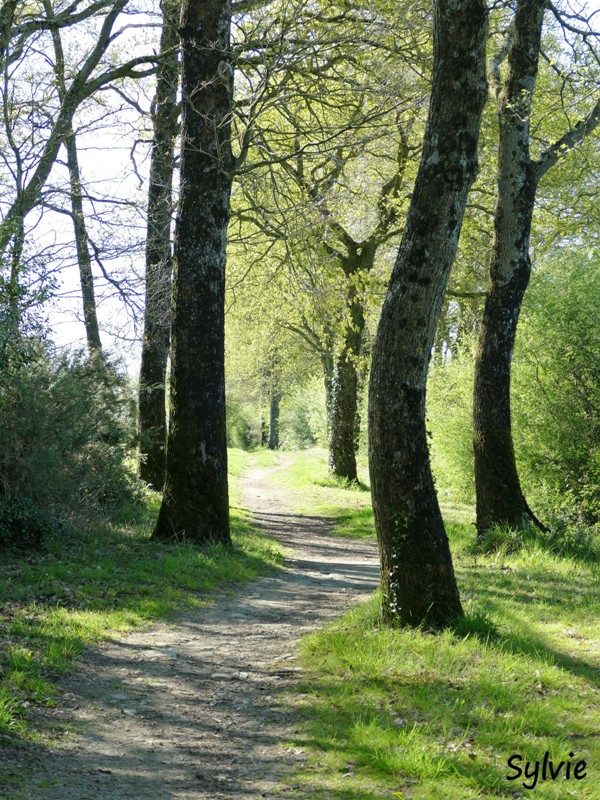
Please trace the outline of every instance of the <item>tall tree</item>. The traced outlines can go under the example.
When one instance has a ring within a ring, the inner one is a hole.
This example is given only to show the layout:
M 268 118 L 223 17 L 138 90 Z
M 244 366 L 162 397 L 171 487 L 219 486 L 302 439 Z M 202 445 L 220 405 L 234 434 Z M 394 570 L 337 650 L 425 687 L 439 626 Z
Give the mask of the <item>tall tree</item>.
M 542 38 L 542 26 L 548 3 L 544 0 L 518 0 L 508 48 L 508 68 L 504 83 L 500 84 L 497 60 L 491 72 L 495 82 L 499 118 L 498 190 L 489 280 L 480 332 L 475 372 L 473 416 L 477 522 L 478 537 L 498 523 L 522 528 L 534 522 L 544 528 L 530 509 L 522 490 L 516 464 L 511 426 L 510 383 L 511 362 L 520 310 L 531 274 L 530 237 L 536 194 L 540 180 L 554 164 L 600 123 L 600 99 L 589 114 L 543 151 L 538 159 L 532 158 L 530 152 L 532 110 Z
M 178 125 L 177 91 L 179 79 L 177 16 L 179 5 L 175 0 L 164 0 L 162 31 L 160 45 L 160 60 L 157 68 L 156 91 L 152 107 L 153 137 L 148 194 L 144 323 L 140 376 L 138 423 L 140 442 L 140 477 L 158 490 L 163 488 L 165 469 L 167 429 L 166 408 L 166 379 L 170 340 L 170 316 L 171 280 L 173 264 L 171 238 L 172 198 L 175 141 Z
M 64 143 L 67 154 L 67 164 L 69 176 L 71 211 L 82 295 L 83 317 L 89 353 L 102 353 L 102 348 L 98 320 L 91 258 L 88 242 L 88 236 L 83 204 L 83 189 L 80 170 L 76 135 L 71 120 L 66 127 Z M 67 92 L 64 51 L 59 27 L 55 24 L 51 29 L 54 51 L 54 68 L 60 102 L 63 103 Z M 45 0 L 44 5 L 49 22 L 56 18 L 50 0 Z
M 183 0 L 180 29 L 182 56 L 182 130 L 181 187 L 176 230 L 173 287 L 170 414 L 164 495 L 153 537 L 160 539 L 180 538 L 200 543 L 209 541 L 230 542 L 227 472 L 224 343 L 225 254 L 233 167 L 230 127 L 233 92 L 233 70 L 230 44 L 231 4 L 229 0 Z
M 477 147 L 481 115 L 486 96 L 485 51 L 488 9 L 482 0 L 435 0 L 434 5 L 434 56 L 431 98 L 421 161 L 402 239 L 384 303 L 374 347 L 369 394 L 369 455 L 374 514 L 381 557 L 384 620 L 389 623 L 442 625 L 463 614 L 448 543 L 431 473 L 425 421 L 426 381 L 431 350 L 460 230 L 468 192 L 477 172 Z

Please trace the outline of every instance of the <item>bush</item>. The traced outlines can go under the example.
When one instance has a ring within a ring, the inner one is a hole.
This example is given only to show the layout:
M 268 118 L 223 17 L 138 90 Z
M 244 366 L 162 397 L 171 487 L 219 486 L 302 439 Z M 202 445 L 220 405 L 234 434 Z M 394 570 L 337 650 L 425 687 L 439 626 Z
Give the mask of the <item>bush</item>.
M 53 516 L 64 522 L 81 522 L 97 514 L 111 514 L 137 497 L 139 483 L 127 465 L 134 453 L 133 401 L 126 381 L 113 367 L 100 358 L 89 359 L 82 352 L 71 355 L 53 353 L 44 343 L 29 341 L 27 359 L 6 366 L 0 376 L 0 524 L 4 528 L 4 538 L 18 538 L 19 533 L 26 538 L 39 539 L 49 532 L 43 520 Z
M 234 399 L 228 397 L 226 410 L 227 418 L 227 445 L 231 448 L 238 448 L 246 450 L 260 445 L 260 431 L 259 426 L 255 421 L 253 425 L 253 416 L 249 407 L 245 404 Z
M 600 331 L 600 265 L 584 256 L 565 253 L 561 259 L 538 265 L 526 298 L 516 344 L 513 374 L 514 435 L 516 451 L 525 489 L 533 495 L 542 513 L 552 518 L 569 517 L 574 522 L 592 525 L 600 520 Z
M 583 537 L 577 548 L 595 549 L 597 538 L 587 529 L 600 521 L 600 351 L 600 271 L 598 264 L 581 256 L 564 254 L 560 261 L 551 261 L 537 264 L 521 315 L 512 369 L 512 421 L 516 457 L 524 491 L 532 506 L 563 542 L 562 547 L 567 550 Z M 472 441 L 472 395 L 474 364 L 474 347 L 463 346 L 459 354 L 441 364 L 435 362 L 430 371 L 427 401 L 428 426 L 431 433 L 432 466 L 441 496 L 457 501 L 474 502 L 474 488 Z

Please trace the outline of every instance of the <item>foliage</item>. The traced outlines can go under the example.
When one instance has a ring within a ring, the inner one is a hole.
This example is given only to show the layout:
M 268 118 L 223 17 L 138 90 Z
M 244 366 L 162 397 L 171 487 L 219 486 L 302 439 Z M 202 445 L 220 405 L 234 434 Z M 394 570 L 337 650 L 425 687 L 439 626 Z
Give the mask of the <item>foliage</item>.
M 0 387 L 0 492 L 4 538 L 13 530 L 13 540 L 19 532 L 37 538 L 52 525 L 48 518 L 54 516 L 65 522 L 81 522 L 93 515 L 111 513 L 137 496 L 139 485 L 128 464 L 135 446 L 131 396 L 127 382 L 111 365 L 100 359 L 88 359 L 81 353 L 70 354 L 53 352 L 50 347 L 38 341 L 26 340 L 27 360 L 3 371 Z
M 427 392 L 427 422 L 430 439 L 430 450 L 432 467 L 440 500 L 474 503 L 475 496 L 473 468 L 472 410 L 473 380 L 473 348 L 466 342 L 456 349 L 455 354 L 443 361 L 437 360 L 430 369 Z
M 600 350 L 600 274 L 596 258 L 567 250 L 561 257 L 536 262 L 529 292 L 522 311 L 513 361 L 512 386 L 513 430 L 515 449 L 524 488 L 532 506 L 551 524 L 554 539 L 545 543 L 567 552 L 582 551 L 597 552 L 599 535 L 585 526 L 596 526 L 600 517 L 600 377 L 597 354 Z M 427 405 L 433 467 L 441 499 L 470 503 L 474 500 L 471 410 L 474 355 L 468 341 L 452 357 L 433 365 L 429 379 Z
M 240 448 L 246 450 L 256 446 L 260 445 L 260 429 L 257 427 L 254 410 L 252 404 L 240 402 L 236 399 L 227 398 L 227 441 L 228 447 Z
M 280 435 L 283 447 L 289 449 L 304 449 L 319 446 L 325 446 L 327 442 L 325 406 L 323 383 L 322 379 L 315 378 L 311 381 L 296 387 L 282 402 L 280 424 Z
M 515 447 L 524 483 L 544 512 L 555 519 L 590 525 L 600 522 L 600 368 L 598 360 L 600 349 L 600 273 L 597 256 L 590 258 L 578 251 L 564 251 L 560 259 L 549 259 L 537 265 L 523 313 L 515 351 L 513 378 L 514 426 Z

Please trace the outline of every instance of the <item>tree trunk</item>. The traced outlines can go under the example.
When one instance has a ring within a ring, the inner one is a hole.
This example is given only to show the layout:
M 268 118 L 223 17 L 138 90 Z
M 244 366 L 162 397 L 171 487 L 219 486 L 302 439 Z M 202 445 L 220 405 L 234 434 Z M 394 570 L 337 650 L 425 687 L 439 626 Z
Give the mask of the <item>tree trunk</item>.
M 88 246 L 88 239 L 83 207 L 81 180 L 78 159 L 77 146 L 75 134 L 71 128 L 65 139 L 70 183 L 70 194 L 74 232 L 82 295 L 83 313 L 88 348 L 90 355 L 103 352 L 100 337 L 90 253 Z
M 331 424 L 329 456 L 329 466 L 332 474 L 352 482 L 358 482 L 356 458 L 358 443 L 357 432 L 359 376 L 359 368 L 358 359 L 361 353 L 362 337 L 365 323 L 363 303 L 354 283 L 350 280 L 347 300 L 350 313 L 350 323 L 346 328 L 341 351 L 338 356 L 333 381 Z
M 481 0 L 435 0 L 434 5 L 434 60 L 431 100 L 421 160 L 403 237 L 384 303 L 374 348 L 369 395 L 370 467 L 374 513 L 382 563 L 383 617 L 387 623 L 442 626 L 463 614 L 448 543 L 430 469 L 425 420 L 425 395 L 429 358 L 460 231 L 468 192 L 477 172 L 477 147 L 481 115 L 486 96 L 485 49 L 487 30 L 487 8 Z
M 224 348 L 225 253 L 233 166 L 230 136 L 230 120 L 233 92 L 233 71 L 230 44 L 231 8 L 229 0 L 183 0 L 180 30 L 182 51 L 182 148 L 180 205 L 176 229 L 173 285 L 170 423 L 169 428 L 164 495 L 153 537 L 160 539 L 184 538 L 197 543 L 214 541 L 230 544 L 227 469 Z
M 160 46 L 162 59 L 158 66 L 156 93 L 153 104 L 153 140 L 148 197 L 147 220 L 145 299 L 144 332 L 141 358 L 138 421 L 140 448 L 139 474 L 141 478 L 159 491 L 163 487 L 165 472 L 167 427 L 166 404 L 166 379 L 170 340 L 170 318 L 171 280 L 173 265 L 171 241 L 172 195 L 175 138 L 177 133 L 177 91 L 179 76 L 176 3 L 171 0 L 163 5 L 163 25 Z
M 76 138 L 71 117 L 65 124 L 65 132 L 64 143 L 67 154 L 67 164 L 69 175 L 71 211 L 82 295 L 83 315 L 89 354 L 102 353 L 102 348 L 99 330 L 92 269 L 83 205 L 83 192 L 80 173 Z M 51 31 L 55 56 L 55 73 L 60 101 L 63 105 L 68 93 L 65 77 L 65 62 L 61 36 L 58 27 L 53 27 Z M 44 0 L 49 19 L 54 15 L 49 0 Z
M 322 350 L 319 355 L 321 362 L 323 373 L 323 382 L 325 393 L 326 427 L 327 436 L 330 437 L 331 433 L 331 424 L 333 401 L 334 369 L 334 360 L 331 350 Z
M 529 122 L 537 71 L 545 0 L 519 0 L 515 16 L 513 41 L 509 52 L 507 77 L 499 99 L 498 191 L 489 282 L 480 332 L 474 384 L 474 443 L 477 522 L 478 537 L 498 523 L 520 528 L 534 520 L 522 491 L 516 465 L 511 429 L 510 388 L 511 362 L 520 310 L 530 276 L 529 240 L 537 184 L 535 168 L 529 153 Z
M 279 448 L 279 427 L 280 407 L 281 393 L 276 389 L 272 391 L 270 398 L 269 425 L 268 448 L 272 450 L 275 450 Z

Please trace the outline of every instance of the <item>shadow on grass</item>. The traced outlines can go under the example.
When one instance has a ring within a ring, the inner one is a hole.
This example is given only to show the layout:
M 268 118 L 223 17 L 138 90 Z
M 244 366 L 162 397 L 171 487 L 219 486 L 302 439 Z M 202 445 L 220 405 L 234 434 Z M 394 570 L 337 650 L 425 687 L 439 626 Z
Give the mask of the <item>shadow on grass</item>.
M 365 508 L 355 509 L 340 509 L 332 514 L 334 521 L 334 525 L 333 532 L 339 535 L 360 538 L 372 538 L 375 534 L 372 508 L 370 506 Z
M 55 693 L 53 683 L 57 676 L 71 668 L 73 660 L 91 643 L 99 640 L 112 631 L 129 629 L 152 621 L 171 617 L 181 608 L 201 605 L 212 590 L 246 582 L 275 569 L 284 560 L 281 551 L 275 543 L 259 535 L 244 512 L 233 511 L 231 521 L 234 546 L 230 548 L 216 545 L 167 544 L 148 540 L 153 508 L 135 526 L 118 527 L 107 526 L 48 542 L 47 551 L 32 555 L 4 553 L 0 560 L 0 599 L 3 609 L 0 615 L 0 672 L 2 693 L 0 697 L 0 733 L 13 739 L 28 734 L 26 703 L 51 704 Z

